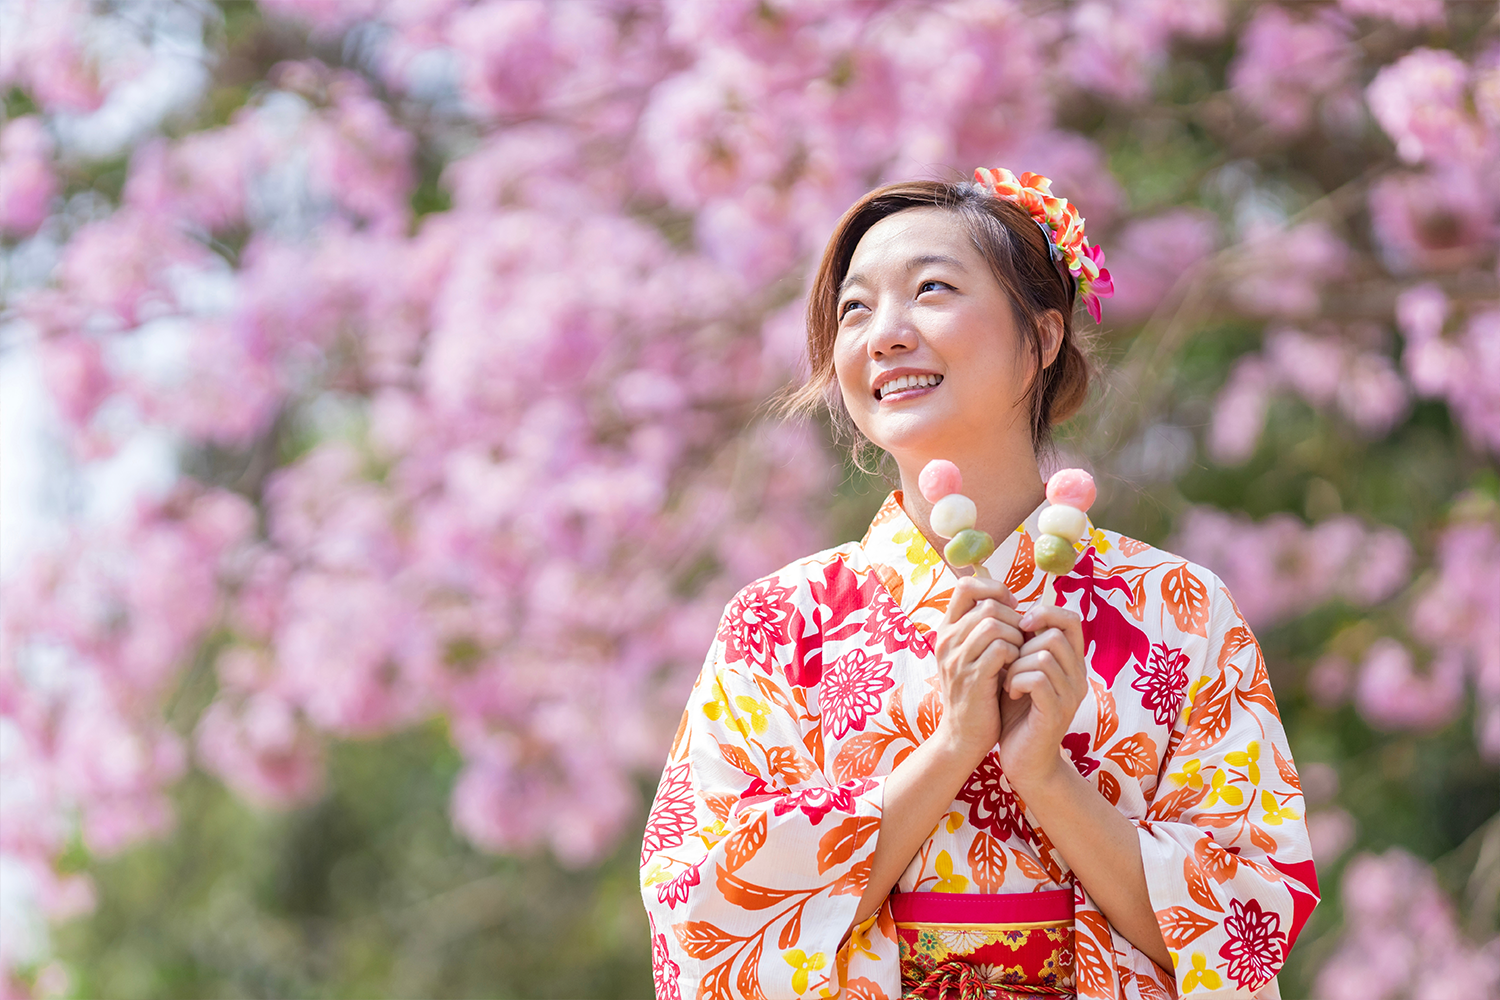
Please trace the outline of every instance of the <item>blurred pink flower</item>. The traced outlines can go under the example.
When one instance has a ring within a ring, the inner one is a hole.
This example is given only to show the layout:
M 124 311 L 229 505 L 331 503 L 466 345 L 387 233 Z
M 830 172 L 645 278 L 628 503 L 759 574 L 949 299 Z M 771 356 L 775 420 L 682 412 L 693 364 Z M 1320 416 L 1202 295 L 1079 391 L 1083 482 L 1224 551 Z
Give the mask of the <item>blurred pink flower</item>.
M 1409 580 L 1411 549 L 1403 534 L 1391 528 L 1367 529 L 1358 519 L 1342 514 L 1308 528 L 1295 515 L 1279 514 L 1258 521 L 1197 505 L 1183 514 L 1171 547 L 1220 575 L 1252 626 L 1261 627 L 1305 612 L 1336 596 L 1362 607 L 1377 604 L 1392 596 Z
M 1291 318 L 1312 315 L 1318 311 L 1322 286 L 1346 272 L 1350 249 L 1325 224 L 1310 220 L 1288 228 L 1265 225 L 1255 225 L 1245 234 L 1237 261 L 1231 271 L 1233 281 L 1229 291 L 1234 302 L 1248 314 Z
M 1352 692 L 1355 676 L 1354 667 L 1344 658 L 1335 654 L 1326 654 L 1318 659 L 1309 670 L 1306 680 L 1306 687 L 1314 702 L 1326 709 L 1334 709 L 1347 702 Z
M 1477 946 L 1466 940 L 1430 866 L 1397 847 L 1382 855 L 1360 854 L 1346 868 L 1342 885 L 1346 929 L 1338 939 L 1337 949 L 1318 972 L 1315 984 L 1316 995 L 1327 1000 L 1393 1000 L 1410 997 L 1420 1000 L 1492 996 L 1500 984 L 1500 941 Z
M 1318 99 L 1344 85 L 1351 77 L 1356 55 L 1347 20 L 1321 8 L 1306 18 L 1294 17 L 1279 5 L 1258 6 L 1241 36 L 1239 51 L 1229 69 L 1230 92 L 1276 131 L 1289 134 L 1301 131 L 1309 124 Z
M 1356 836 L 1356 825 L 1352 816 L 1341 807 L 1310 812 L 1307 818 L 1308 832 L 1314 857 L 1319 866 L 1331 867 L 1353 844 Z
M 392 121 L 385 104 L 371 96 L 361 77 L 343 71 L 329 81 L 330 105 L 309 120 L 304 130 L 314 184 L 355 217 L 368 223 L 376 232 L 399 234 L 406 232 L 410 214 L 409 198 L 413 180 L 412 157 L 417 143 L 411 135 Z
M 45 112 L 94 110 L 103 102 L 97 69 L 85 54 L 86 28 L 90 19 L 89 7 L 81 0 L 18 0 L 6 7 L 6 44 L 0 47 L 0 89 L 18 86 L 28 93 Z
M 1478 447 L 1500 453 L 1500 359 L 1500 310 L 1490 309 L 1476 312 L 1456 335 L 1443 336 L 1448 310 L 1447 298 L 1436 285 L 1420 285 L 1401 294 L 1397 306 L 1398 323 L 1407 341 L 1402 362 L 1415 388 L 1423 396 L 1444 398 L 1471 441 Z
M 1422 47 L 1381 69 L 1367 88 L 1366 96 L 1372 114 L 1394 143 L 1401 158 L 1409 163 L 1444 162 L 1471 159 L 1484 145 L 1478 124 L 1466 110 L 1469 67 L 1453 52 Z
M 1443 0 L 1339 0 L 1339 5 L 1344 12 L 1352 16 L 1364 16 L 1384 19 L 1408 29 L 1426 26 L 1440 26 L 1445 23 Z
M 1260 355 L 1250 354 L 1240 358 L 1231 370 L 1228 380 L 1215 401 L 1213 416 L 1208 433 L 1208 451 L 1215 461 L 1225 465 L 1243 464 L 1253 455 L 1264 427 L 1269 397 L 1274 385 L 1272 373 Z
M 1110 304 L 1111 317 L 1123 322 L 1145 319 L 1150 316 L 1179 278 L 1215 249 L 1219 232 L 1218 221 L 1209 213 L 1200 209 L 1180 208 L 1169 210 L 1159 215 L 1133 221 L 1111 240 L 1108 249 L 1115 294 Z
M 1500 760 L 1500 744 L 1495 743 L 1491 731 L 1493 715 L 1500 705 L 1500 530 L 1487 522 L 1459 521 L 1444 531 L 1438 543 L 1437 577 L 1412 606 L 1410 622 L 1413 635 L 1434 650 L 1446 669 L 1462 672 L 1466 667 L 1472 675 L 1478 697 L 1480 737 L 1485 754 L 1490 760 Z
M 237 710 L 220 698 L 208 707 L 198 722 L 195 735 L 198 759 L 204 767 L 252 803 L 270 807 L 284 807 L 309 800 L 321 789 L 323 777 L 321 745 L 290 704 L 266 692 L 251 695 Z
M 1497 233 L 1496 213 L 1497 199 L 1491 183 L 1466 166 L 1455 165 L 1419 174 L 1393 174 L 1382 177 L 1370 190 L 1369 201 L 1373 227 L 1387 265 L 1397 273 L 1458 268 L 1481 258 L 1494 249 Z
M 1355 693 L 1355 703 L 1362 715 L 1373 724 L 1382 729 L 1434 729 L 1453 719 L 1462 707 L 1464 674 L 1462 662 L 1453 656 L 1440 656 L 1425 675 L 1416 674 L 1410 650 L 1393 639 L 1382 638 L 1372 645 L 1360 667 Z
M 99 407 L 117 386 L 106 362 L 99 340 L 80 333 L 69 333 L 42 340 L 39 347 L 43 376 L 63 419 L 79 429 L 86 427 Z
M 0 127 L 0 231 L 13 236 L 23 236 L 32 234 L 47 216 L 58 187 L 51 163 L 53 143 L 42 121 L 35 115 L 18 116 Z
M 548 4 L 533 0 L 508 3 L 474 5 L 460 11 L 448 21 L 448 39 L 460 61 L 466 94 L 480 109 L 494 116 L 533 114 L 556 103 L 596 98 L 598 89 L 611 85 L 608 56 L 616 40 L 605 9 L 593 4 Z

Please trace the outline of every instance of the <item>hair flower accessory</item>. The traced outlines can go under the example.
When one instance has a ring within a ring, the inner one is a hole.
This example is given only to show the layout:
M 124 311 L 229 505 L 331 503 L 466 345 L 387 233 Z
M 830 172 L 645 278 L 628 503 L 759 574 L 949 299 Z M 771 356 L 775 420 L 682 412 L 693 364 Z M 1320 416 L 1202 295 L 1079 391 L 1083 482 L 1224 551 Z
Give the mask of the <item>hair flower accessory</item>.
M 1103 317 L 1099 299 L 1113 296 L 1113 284 L 1109 273 L 1103 266 L 1105 259 L 1102 249 L 1086 242 L 1084 219 L 1068 201 L 1052 194 L 1050 178 L 1031 172 L 1024 172 L 1018 177 L 1007 168 L 980 168 L 975 171 L 975 182 L 996 197 L 1016 203 L 1025 209 L 1047 234 L 1055 256 L 1059 257 L 1075 280 L 1078 293 L 1096 323 Z

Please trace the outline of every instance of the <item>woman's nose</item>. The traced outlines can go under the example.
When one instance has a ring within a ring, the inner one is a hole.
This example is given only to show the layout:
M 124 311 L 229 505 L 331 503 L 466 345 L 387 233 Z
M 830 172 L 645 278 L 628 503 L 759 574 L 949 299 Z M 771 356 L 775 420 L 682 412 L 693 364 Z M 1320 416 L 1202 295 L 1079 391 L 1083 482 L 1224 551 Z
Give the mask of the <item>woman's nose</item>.
M 871 359 L 878 359 L 913 349 L 917 342 L 916 332 L 910 321 L 907 311 L 893 305 L 878 306 L 875 314 L 871 319 L 867 348 Z

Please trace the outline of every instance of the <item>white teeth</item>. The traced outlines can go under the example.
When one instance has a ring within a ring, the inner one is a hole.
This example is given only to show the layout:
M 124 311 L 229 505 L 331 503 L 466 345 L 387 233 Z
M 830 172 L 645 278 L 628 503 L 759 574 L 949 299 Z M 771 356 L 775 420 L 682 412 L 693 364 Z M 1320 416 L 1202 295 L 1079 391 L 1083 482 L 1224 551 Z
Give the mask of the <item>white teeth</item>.
M 934 386 L 941 382 L 942 376 L 934 374 L 921 374 L 919 375 L 906 375 L 898 377 L 884 384 L 877 392 L 877 398 L 883 398 L 888 395 L 908 388 Z

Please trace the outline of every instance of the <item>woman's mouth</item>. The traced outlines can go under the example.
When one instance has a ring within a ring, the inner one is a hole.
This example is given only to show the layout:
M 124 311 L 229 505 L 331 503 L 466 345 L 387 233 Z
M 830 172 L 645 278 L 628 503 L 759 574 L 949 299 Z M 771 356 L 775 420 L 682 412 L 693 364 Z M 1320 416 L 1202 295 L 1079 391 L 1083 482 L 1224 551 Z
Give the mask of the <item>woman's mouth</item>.
M 935 373 L 903 375 L 884 383 L 875 390 L 876 400 L 889 400 L 909 395 L 913 395 L 936 386 L 943 380 L 943 376 L 936 374 Z

